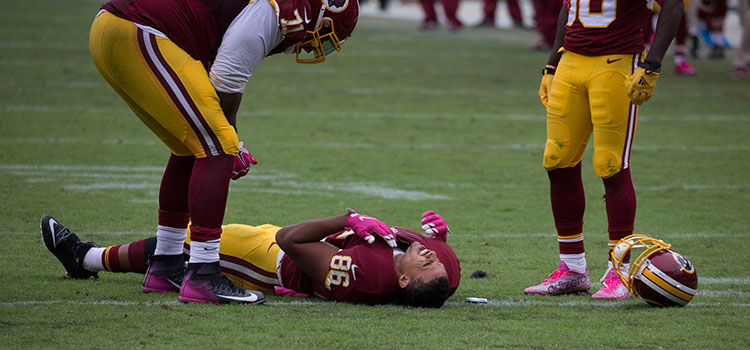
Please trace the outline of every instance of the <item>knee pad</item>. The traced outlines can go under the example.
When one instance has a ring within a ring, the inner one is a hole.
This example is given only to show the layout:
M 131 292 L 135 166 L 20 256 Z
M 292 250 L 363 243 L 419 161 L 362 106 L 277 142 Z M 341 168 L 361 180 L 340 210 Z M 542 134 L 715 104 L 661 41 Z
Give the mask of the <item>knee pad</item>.
M 544 155 L 543 160 L 543 166 L 547 171 L 556 169 L 560 166 L 563 160 L 565 153 L 563 149 L 565 147 L 564 143 L 558 140 L 552 139 L 547 139 L 545 147 Z
M 605 179 L 615 175 L 622 169 L 622 158 L 620 150 L 610 149 L 595 149 L 593 156 L 593 167 L 596 174 L 601 178 Z

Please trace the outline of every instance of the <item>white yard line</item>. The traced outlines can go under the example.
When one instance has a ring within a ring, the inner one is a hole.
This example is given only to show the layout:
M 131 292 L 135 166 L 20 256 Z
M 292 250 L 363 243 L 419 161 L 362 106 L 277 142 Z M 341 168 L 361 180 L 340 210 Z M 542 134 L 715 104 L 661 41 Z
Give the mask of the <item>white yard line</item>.
M 455 306 L 484 307 L 482 306 L 507 307 L 545 306 L 566 307 L 619 307 L 643 303 L 635 299 L 612 301 L 594 301 L 590 300 L 570 301 L 560 301 L 522 300 L 515 299 L 503 300 L 491 300 L 487 304 L 479 305 L 470 304 L 459 301 L 449 301 L 445 305 Z M 26 301 L 0 302 L 1 306 L 33 306 L 56 305 L 86 305 L 90 306 L 99 305 L 128 306 L 155 306 L 159 307 L 168 306 L 186 306 L 188 305 L 175 300 L 165 301 L 148 301 L 144 302 L 103 300 L 97 301 L 44 300 L 28 300 Z M 309 300 L 268 300 L 263 305 L 280 306 L 311 306 L 323 305 L 331 303 L 330 301 L 315 299 Z M 750 307 L 750 303 L 742 303 L 734 302 L 730 303 L 694 301 L 686 306 L 691 307 L 734 308 L 745 308 Z

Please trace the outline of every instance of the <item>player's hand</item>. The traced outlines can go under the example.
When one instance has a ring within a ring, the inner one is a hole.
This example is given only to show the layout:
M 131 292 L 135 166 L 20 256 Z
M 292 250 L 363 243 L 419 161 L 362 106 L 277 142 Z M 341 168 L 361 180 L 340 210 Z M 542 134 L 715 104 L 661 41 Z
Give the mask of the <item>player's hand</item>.
M 375 218 L 359 214 L 352 209 L 347 209 L 347 216 L 346 227 L 350 228 L 356 234 L 364 238 L 367 243 L 370 244 L 374 243 L 375 239 L 372 234 L 382 237 L 390 247 L 395 248 L 396 246 L 396 238 L 390 227 L 381 222 Z
M 426 234 L 430 235 L 430 238 L 446 241 L 447 234 L 451 233 L 443 218 L 432 210 L 430 210 L 422 214 L 423 218 L 421 222 L 422 224 L 421 228 Z
M 639 65 L 632 77 L 627 77 L 624 84 L 627 88 L 626 93 L 628 97 L 634 104 L 639 105 L 646 101 L 648 101 L 653 94 L 654 90 L 659 74 L 656 70 L 650 70 Z
M 258 163 L 256 159 L 251 155 L 245 146 L 243 142 L 239 142 L 239 152 L 234 159 L 232 174 L 231 179 L 236 180 L 244 176 L 248 173 L 250 169 L 250 165 L 257 165 Z
M 539 89 L 539 96 L 542 104 L 546 109 L 548 101 L 554 75 L 554 68 L 548 68 L 552 66 L 545 67 Z

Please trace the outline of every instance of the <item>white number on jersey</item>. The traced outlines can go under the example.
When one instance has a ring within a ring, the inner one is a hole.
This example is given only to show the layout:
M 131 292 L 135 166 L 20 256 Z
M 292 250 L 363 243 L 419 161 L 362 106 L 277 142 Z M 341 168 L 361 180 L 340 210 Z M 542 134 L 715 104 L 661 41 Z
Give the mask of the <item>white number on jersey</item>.
M 606 28 L 616 19 L 616 0 L 570 0 L 570 7 L 568 17 L 567 25 L 571 26 L 575 21 L 577 17 L 584 27 L 599 28 Z M 591 3 L 595 4 L 599 3 L 600 12 L 591 12 Z M 654 8 L 653 7 L 654 0 L 645 0 L 646 6 L 650 9 Z
M 349 271 L 351 267 L 351 256 L 334 255 L 331 260 L 330 265 L 330 269 L 328 274 L 326 278 L 325 284 L 326 288 L 330 290 L 332 285 L 339 285 L 343 287 L 349 287 Z

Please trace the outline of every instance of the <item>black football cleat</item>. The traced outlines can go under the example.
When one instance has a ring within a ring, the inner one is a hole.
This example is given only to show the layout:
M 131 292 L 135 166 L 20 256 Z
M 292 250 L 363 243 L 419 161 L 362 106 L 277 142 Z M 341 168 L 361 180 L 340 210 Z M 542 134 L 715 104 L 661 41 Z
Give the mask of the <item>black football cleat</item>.
M 151 257 L 142 288 L 144 292 L 160 293 L 179 292 L 185 275 L 185 267 L 183 254 L 177 255 L 155 255 Z
M 225 276 L 220 273 L 220 266 L 218 261 L 214 263 L 209 263 L 189 264 L 186 275 L 182 284 L 179 296 L 179 300 L 185 302 L 222 304 L 232 303 L 259 304 L 265 302 L 265 297 L 263 293 L 242 288 L 236 285 Z
M 98 278 L 97 273 L 88 271 L 83 268 L 83 260 L 89 249 L 97 245 L 92 242 L 82 242 L 77 235 L 61 224 L 56 219 L 47 213 L 41 219 L 40 225 L 42 237 L 46 246 L 63 265 L 66 271 L 66 275 L 75 279 L 87 279 L 91 277 Z

